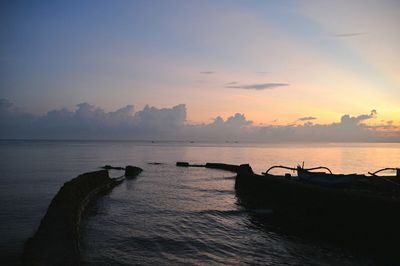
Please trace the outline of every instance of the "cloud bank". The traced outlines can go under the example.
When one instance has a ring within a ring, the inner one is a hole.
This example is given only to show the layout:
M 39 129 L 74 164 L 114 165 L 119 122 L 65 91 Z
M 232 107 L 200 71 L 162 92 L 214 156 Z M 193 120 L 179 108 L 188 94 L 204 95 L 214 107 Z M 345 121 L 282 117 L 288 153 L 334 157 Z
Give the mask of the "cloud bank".
M 207 124 L 193 124 L 187 123 L 187 110 L 184 104 L 177 105 L 171 108 L 159 108 L 147 106 L 137 112 L 131 104 L 111 112 L 107 112 L 101 108 L 85 103 L 78 104 L 75 110 L 59 109 L 50 111 L 43 115 L 39 116 L 27 113 L 6 99 L 0 99 L 0 139 L 120 139 L 135 140 L 220 141 L 279 142 L 296 141 L 300 142 L 315 141 L 343 142 L 382 141 L 400 141 L 400 128 L 394 125 L 392 121 L 372 126 L 365 123 L 366 121 L 377 117 L 377 111 L 373 110 L 368 114 L 362 114 L 357 116 L 343 115 L 338 122 L 327 124 L 312 124 L 313 117 L 301 117 L 299 121 L 306 121 L 305 125 L 254 125 L 252 121 L 247 119 L 244 114 L 237 113 L 225 119 L 219 116 Z

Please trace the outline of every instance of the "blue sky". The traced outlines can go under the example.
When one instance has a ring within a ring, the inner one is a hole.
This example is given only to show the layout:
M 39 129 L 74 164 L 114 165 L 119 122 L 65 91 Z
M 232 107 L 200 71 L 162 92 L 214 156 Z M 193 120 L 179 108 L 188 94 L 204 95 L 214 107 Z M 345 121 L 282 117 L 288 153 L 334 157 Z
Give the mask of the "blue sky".
M 317 123 L 333 123 L 344 114 L 358 115 L 377 108 L 380 120 L 370 123 L 393 122 L 400 125 L 400 54 L 398 46 L 400 34 L 397 28 L 400 16 L 400 1 L 83 1 L 1 1 L 1 31 L 3 38 L 0 48 L 0 97 L 7 99 L 31 113 L 42 114 L 50 110 L 64 108 L 74 109 L 77 103 L 87 102 L 111 111 L 130 103 L 138 110 L 147 104 L 161 108 L 185 103 L 188 110 L 187 120 L 191 123 L 209 123 L 217 116 L 228 117 L 236 112 L 243 113 L 257 123 L 287 125 L 301 117 L 312 116 Z

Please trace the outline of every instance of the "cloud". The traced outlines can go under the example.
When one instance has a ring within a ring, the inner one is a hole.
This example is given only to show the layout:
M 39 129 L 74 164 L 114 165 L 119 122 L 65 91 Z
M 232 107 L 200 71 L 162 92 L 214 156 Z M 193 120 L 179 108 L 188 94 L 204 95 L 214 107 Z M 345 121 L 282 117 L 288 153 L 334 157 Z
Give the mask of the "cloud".
M 364 35 L 367 33 L 363 32 L 351 32 L 347 33 L 342 33 L 336 34 L 333 36 L 338 37 L 344 38 L 349 37 L 354 37 L 362 35 Z
M 251 90 L 262 90 L 273 89 L 279 87 L 289 86 L 289 84 L 285 83 L 255 83 L 257 84 L 241 85 L 228 85 L 224 87 L 229 88 L 233 88 Z
M 2 114 L 6 114 L 17 113 L 21 112 L 21 109 L 17 107 L 11 102 L 6 99 L 2 99 L 4 98 L 0 99 L 0 115 Z
M 182 132 L 183 139 L 189 139 L 201 141 L 234 141 L 244 139 L 245 135 L 250 134 L 252 130 L 251 126 L 254 122 L 247 120 L 244 114 L 237 113 L 224 120 L 222 117 L 218 116 L 212 122 L 208 124 L 194 125 L 187 125 L 183 128 Z
M 371 110 L 370 114 L 363 114 L 356 117 L 350 117 L 349 115 L 345 115 L 341 117 L 341 123 L 345 125 L 357 125 L 363 121 L 366 120 L 373 118 L 375 118 L 377 114 L 377 111 L 375 110 Z
M 306 117 L 302 117 L 297 120 L 300 121 L 305 121 L 316 120 L 317 118 L 316 117 L 308 116 Z
M 380 124 L 370 125 L 364 122 L 377 117 L 377 111 L 373 110 L 369 113 L 355 116 L 343 115 L 338 122 L 327 124 L 314 124 L 310 122 L 315 117 L 300 117 L 298 121 L 308 121 L 303 124 L 280 125 L 264 124 L 255 124 L 243 114 L 237 113 L 225 119 L 219 116 L 215 117 L 212 122 L 205 124 L 192 124 L 187 122 L 187 107 L 183 104 L 177 105 L 170 108 L 158 108 L 146 105 L 142 110 L 136 111 L 132 104 L 107 113 L 104 109 L 87 103 L 78 104 L 74 110 L 62 109 L 52 110 L 41 116 L 26 113 L 6 99 L 0 99 L 0 138 L 5 139 L 115 139 L 142 140 L 184 140 L 207 141 L 223 141 L 278 142 L 313 142 L 317 141 L 326 142 L 395 141 L 400 142 L 400 127 L 389 121 Z
M 249 120 L 247 120 L 244 114 L 236 113 L 235 115 L 228 117 L 226 121 L 225 121 L 219 116 L 217 117 L 211 125 L 212 126 L 224 127 L 233 128 L 242 128 L 248 126 L 250 126 L 253 122 Z
M 211 74 L 215 74 L 217 72 L 213 71 L 203 71 L 199 73 L 209 75 Z
M 0 103 L 0 138 L 17 138 L 84 139 L 140 139 L 157 138 L 161 136 L 168 138 L 179 132 L 179 128 L 183 126 L 186 120 L 186 106 L 182 104 L 169 108 L 158 108 L 146 106 L 141 111 L 135 112 L 133 105 L 128 105 L 112 112 L 107 112 L 100 108 L 87 103 L 82 103 L 77 105 L 75 110 L 59 109 L 50 111 L 41 116 L 36 116 L 24 113 L 7 100 L 1 98 Z

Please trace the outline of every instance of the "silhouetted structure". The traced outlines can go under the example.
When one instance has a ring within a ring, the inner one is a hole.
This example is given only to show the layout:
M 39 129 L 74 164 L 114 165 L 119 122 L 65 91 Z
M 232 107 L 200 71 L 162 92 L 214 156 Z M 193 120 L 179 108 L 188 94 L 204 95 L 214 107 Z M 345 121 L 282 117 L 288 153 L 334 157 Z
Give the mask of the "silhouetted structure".
M 238 165 L 227 164 L 223 163 L 215 163 L 197 164 L 191 164 L 188 162 L 178 162 L 177 161 L 176 166 L 185 167 L 203 167 L 212 169 L 216 169 L 234 172 L 236 173 L 239 167 Z
M 239 169 L 239 167 L 240 166 L 236 165 L 221 163 L 206 163 L 205 167 L 207 168 L 223 170 L 237 173 Z
M 273 210 L 275 218 L 290 227 L 299 231 L 326 238 L 333 239 L 343 242 L 355 242 L 370 251 L 398 253 L 400 249 L 397 244 L 400 237 L 400 192 L 398 186 L 388 184 L 374 177 L 368 178 L 364 176 L 364 180 L 355 180 L 350 186 L 342 187 L 331 187 L 305 182 L 299 178 L 290 178 L 268 174 L 262 175 L 255 174 L 249 165 L 241 165 L 236 178 L 235 185 L 236 191 L 241 204 L 249 208 L 265 208 Z
M 189 163 L 187 162 L 178 162 L 177 161 L 176 166 L 185 167 L 189 167 Z
M 106 191 L 112 188 L 123 181 L 121 178 L 117 179 L 110 178 L 107 169 L 83 174 L 65 183 L 53 199 L 38 229 L 32 238 L 28 239 L 25 245 L 23 257 L 23 265 L 82 265 L 79 247 L 79 228 L 82 214 L 88 202 L 101 192 Z M 141 171 L 136 170 L 128 173 L 138 175 Z
M 131 179 L 131 178 L 135 178 L 138 175 L 144 170 L 140 168 L 135 166 L 126 166 L 125 169 L 125 177 Z

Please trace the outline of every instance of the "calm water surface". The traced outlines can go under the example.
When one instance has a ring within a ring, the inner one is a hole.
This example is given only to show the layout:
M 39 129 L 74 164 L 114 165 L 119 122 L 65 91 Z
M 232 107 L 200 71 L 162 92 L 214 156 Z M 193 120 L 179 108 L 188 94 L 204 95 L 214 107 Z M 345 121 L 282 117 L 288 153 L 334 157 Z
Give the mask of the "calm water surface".
M 269 210 L 245 210 L 238 203 L 235 195 L 233 175 L 222 171 L 198 168 L 175 168 L 175 161 L 205 162 L 250 163 L 256 172 L 260 172 L 275 164 L 294 166 L 303 162 L 309 167 L 323 165 L 330 167 L 333 172 L 350 173 L 356 172 L 361 173 L 385 167 L 400 166 L 400 144 L 281 144 L 277 145 L 155 143 L 96 141 L 0 141 L 0 261 L 3 265 L 17 263 L 24 241 L 34 233 L 52 198 L 64 182 L 83 172 L 92 171 L 105 164 L 122 165 L 132 164 L 143 168 L 144 172 L 135 180 L 126 181 L 89 207 L 82 225 L 82 249 L 85 261 L 92 265 L 167 264 L 233 264 L 308 265 L 374 265 L 374 258 L 325 243 L 319 243 L 280 232 L 259 223 Z M 148 162 L 159 162 L 164 164 L 154 166 Z M 120 172 L 110 173 L 117 176 Z

